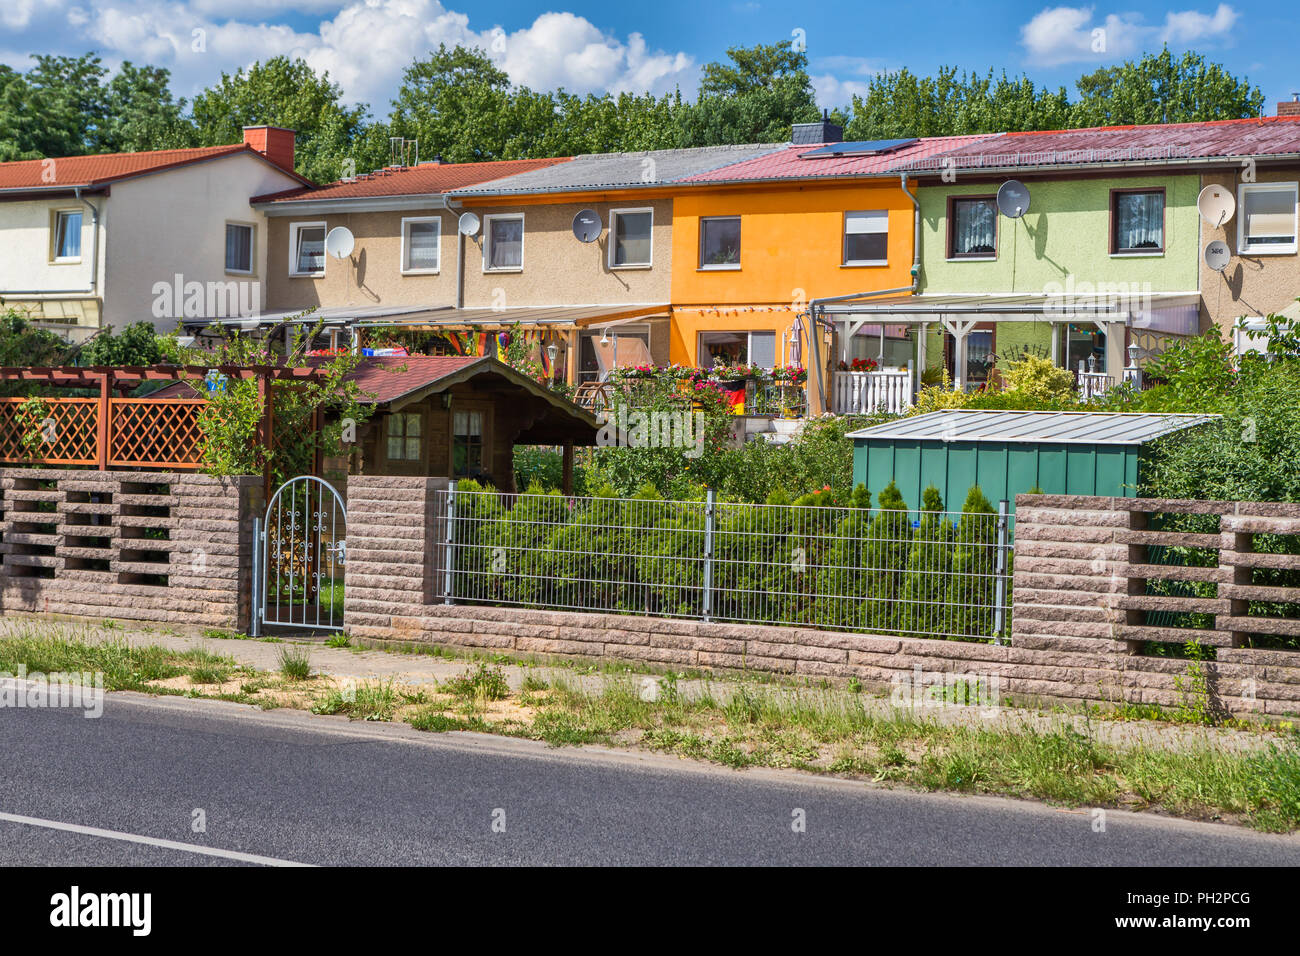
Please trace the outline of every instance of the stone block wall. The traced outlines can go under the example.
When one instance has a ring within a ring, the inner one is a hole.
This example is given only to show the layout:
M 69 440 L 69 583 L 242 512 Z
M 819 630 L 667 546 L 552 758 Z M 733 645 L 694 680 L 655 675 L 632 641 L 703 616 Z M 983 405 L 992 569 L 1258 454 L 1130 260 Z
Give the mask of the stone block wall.
M 251 612 L 252 520 L 262 511 L 263 490 L 261 477 L 222 478 L 179 472 L 100 471 L 44 468 L 2 468 L 0 476 L 0 610 L 71 615 L 165 623 L 180 623 L 248 630 Z
M 349 540 L 345 624 L 349 633 L 360 640 L 421 642 L 455 648 L 545 656 L 619 659 L 676 668 L 760 671 L 819 679 L 857 678 L 869 687 L 882 688 L 923 675 L 956 674 L 998 679 L 998 692 L 1019 701 L 1178 704 L 1185 698 L 1177 681 L 1187 681 L 1187 661 L 1136 654 L 1130 574 L 1147 519 L 1122 504 L 1134 500 L 1056 496 L 1018 496 L 1015 541 L 1012 640 L 1005 645 L 679 619 L 444 603 L 441 569 L 445 524 L 439 512 L 441 479 L 353 476 L 349 491 Z M 1206 665 L 1212 689 L 1227 712 L 1300 715 L 1300 654 L 1219 646 L 1217 660 Z

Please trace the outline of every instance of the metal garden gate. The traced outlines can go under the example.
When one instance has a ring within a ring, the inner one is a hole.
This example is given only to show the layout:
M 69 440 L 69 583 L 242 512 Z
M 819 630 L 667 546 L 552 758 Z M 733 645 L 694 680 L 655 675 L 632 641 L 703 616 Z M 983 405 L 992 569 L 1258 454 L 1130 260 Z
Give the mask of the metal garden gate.
M 344 566 L 346 562 L 346 506 L 334 486 L 316 476 L 302 475 L 285 482 L 270 499 L 263 519 L 254 519 L 254 549 L 252 633 L 257 637 L 263 625 L 339 630 L 343 627 Z

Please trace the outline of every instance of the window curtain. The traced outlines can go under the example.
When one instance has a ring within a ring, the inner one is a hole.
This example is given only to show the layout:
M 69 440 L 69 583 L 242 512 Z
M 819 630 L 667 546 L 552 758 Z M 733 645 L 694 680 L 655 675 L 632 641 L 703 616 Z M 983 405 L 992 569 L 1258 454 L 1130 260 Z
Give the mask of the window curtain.
M 982 253 L 992 254 L 995 250 L 995 215 L 992 205 L 986 201 L 980 201 L 959 203 L 956 209 L 957 233 L 954 251 L 959 254 Z
M 489 268 L 516 268 L 521 265 L 522 249 L 522 234 L 523 224 L 521 220 L 497 220 L 492 222 L 492 231 Z
M 252 230 L 248 227 L 228 225 L 226 235 L 226 269 L 237 271 L 251 271 L 251 246 Z
M 1163 196 L 1158 193 L 1120 194 L 1117 201 L 1117 248 L 1122 250 L 1145 249 L 1157 249 L 1163 247 Z

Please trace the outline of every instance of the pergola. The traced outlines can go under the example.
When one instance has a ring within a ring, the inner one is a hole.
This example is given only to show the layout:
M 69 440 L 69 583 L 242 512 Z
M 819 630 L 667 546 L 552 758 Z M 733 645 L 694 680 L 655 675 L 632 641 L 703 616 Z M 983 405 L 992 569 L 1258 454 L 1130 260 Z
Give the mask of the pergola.
M 256 379 L 261 411 L 257 438 L 260 445 L 271 451 L 275 412 L 273 382 L 306 382 L 320 379 L 324 373 L 314 368 L 265 365 L 243 366 L 156 365 L 152 366 L 36 367 L 0 367 L 0 381 L 39 383 L 56 387 L 98 390 L 98 397 L 37 397 L 50 406 L 50 416 L 56 427 L 54 440 L 42 442 L 42 454 L 35 453 L 25 445 L 17 419 L 22 405 L 34 400 L 26 397 L 0 398 L 0 462 L 92 466 L 101 470 L 117 467 L 192 469 L 200 466 L 198 419 L 206 398 L 125 398 L 125 392 L 144 381 L 202 380 L 214 374 L 231 379 Z M 269 454 L 263 477 L 269 496 L 271 477 Z

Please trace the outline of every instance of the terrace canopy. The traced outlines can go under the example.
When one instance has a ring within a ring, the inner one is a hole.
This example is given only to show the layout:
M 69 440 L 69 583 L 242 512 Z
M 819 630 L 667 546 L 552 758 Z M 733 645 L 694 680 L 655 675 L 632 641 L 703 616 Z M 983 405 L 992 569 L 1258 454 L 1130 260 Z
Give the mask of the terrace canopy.
M 1107 332 L 1108 366 L 1113 369 L 1124 368 L 1125 330 L 1140 329 L 1176 335 L 1195 335 L 1199 330 L 1199 297 L 1197 293 L 1152 293 L 1118 288 L 1067 287 L 1059 293 L 924 294 L 876 298 L 852 298 L 825 302 L 817 305 L 820 320 L 839 325 L 841 358 L 848 359 L 847 342 L 866 328 L 883 333 L 886 327 L 901 325 L 917 329 L 918 367 L 925 368 L 925 333 L 935 323 L 954 337 L 955 348 L 954 389 L 965 388 L 966 336 L 981 322 L 1044 322 L 1053 325 L 1088 322 Z M 1052 360 L 1060 366 L 1057 337 L 1052 335 Z

